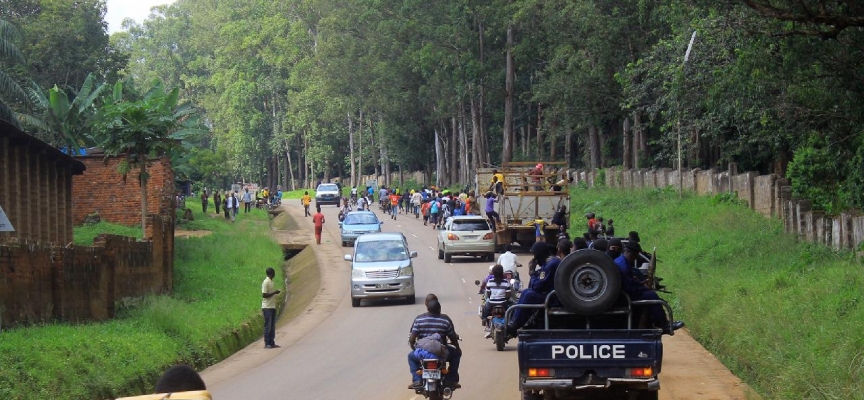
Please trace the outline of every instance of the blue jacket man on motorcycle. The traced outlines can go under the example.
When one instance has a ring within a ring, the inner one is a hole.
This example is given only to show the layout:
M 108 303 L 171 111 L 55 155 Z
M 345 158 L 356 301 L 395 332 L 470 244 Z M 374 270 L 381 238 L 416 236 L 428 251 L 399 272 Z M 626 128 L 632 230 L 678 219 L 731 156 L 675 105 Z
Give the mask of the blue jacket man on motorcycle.
M 416 353 L 425 354 L 420 349 L 415 347 L 419 339 L 438 334 L 442 341 L 441 345 L 445 345 L 448 338 L 452 345 L 447 345 L 448 355 L 446 360 L 449 365 L 448 372 L 443 378 L 443 385 L 453 389 L 460 388 L 458 370 L 462 354 L 458 344 L 459 336 L 455 332 L 455 328 L 451 319 L 445 314 L 441 314 L 441 306 L 436 297 L 435 300 L 426 300 L 427 312 L 416 317 L 412 325 L 409 338 L 409 344 L 412 350 L 408 355 L 409 368 L 412 378 L 412 383 L 409 389 L 417 389 L 422 387 L 421 377 L 415 373 L 421 368 L 421 357 Z
M 545 242 L 535 242 L 530 251 L 533 254 L 535 263 L 541 268 L 536 271 L 529 271 L 531 278 L 528 289 L 523 291 L 518 304 L 543 304 L 547 296 L 554 288 L 554 277 L 561 260 L 559 258 L 551 256 L 550 246 Z M 510 336 L 515 337 L 518 329 L 525 325 L 532 314 L 534 310 L 520 309 L 516 309 L 513 313 L 512 319 L 508 323 L 507 331 Z

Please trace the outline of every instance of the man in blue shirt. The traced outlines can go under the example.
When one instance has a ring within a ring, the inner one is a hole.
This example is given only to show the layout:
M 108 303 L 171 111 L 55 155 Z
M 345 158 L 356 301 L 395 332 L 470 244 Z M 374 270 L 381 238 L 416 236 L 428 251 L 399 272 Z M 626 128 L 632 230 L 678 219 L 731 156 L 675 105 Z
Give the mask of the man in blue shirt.
M 643 300 L 661 300 L 655 291 L 644 285 L 644 283 L 637 279 L 634 271 L 635 265 L 642 250 L 638 242 L 632 241 L 628 241 L 624 243 L 624 250 L 622 254 L 614 260 L 621 274 L 622 287 L 622 291 L 628 295 L 632 301 Z M 670 326 L 672 331 L 679 329 L 685 325 L 682 321 L 674 321 L 670 324 L 667 316 L 662 306 L 658 304 L 646 306 L 653 326 L 663 329 L 665 333 L 671 333 Z
M 530 270 L 531 277 L 528 289 L 522 291 L 518 304 L 543 304 L 547 296 L 554 288 L 554 277 L 561 260 L 557 257 L 551 256 L 550 246 L 545 242 L 535 242 L 530 251 L 534 256 L 534 260 L 539 269 L 536 271 Z M 535 310 L 517 308 L 514 310 L 512 318 L 507 327 L 508 333 L 515 338 L 517 330 L 525 325 Z

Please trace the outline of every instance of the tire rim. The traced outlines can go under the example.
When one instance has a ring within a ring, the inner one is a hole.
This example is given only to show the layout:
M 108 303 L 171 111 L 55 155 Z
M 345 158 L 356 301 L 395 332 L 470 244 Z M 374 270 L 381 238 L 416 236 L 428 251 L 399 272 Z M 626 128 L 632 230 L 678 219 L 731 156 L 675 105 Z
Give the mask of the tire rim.
M 598 266 L 593 264 L 586 264 L 581 266 L 573 273 L 571 281 L 571 287 L 575 296 L 581 300 L 586 301 L 593 301 L 603 294 L 606 290 L 607 282 L 604 271 Z

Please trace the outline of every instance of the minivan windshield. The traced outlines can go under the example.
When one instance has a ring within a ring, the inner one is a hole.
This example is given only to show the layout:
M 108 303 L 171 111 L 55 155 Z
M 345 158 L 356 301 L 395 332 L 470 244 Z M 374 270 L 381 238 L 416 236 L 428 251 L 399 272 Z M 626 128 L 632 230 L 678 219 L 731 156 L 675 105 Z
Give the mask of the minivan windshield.
M 378 224 L 378 218 L 373 214 L 368 214 L 365 213 L 361 214 L 348 214 L 342 224 L 349 225 L 357 225 Z
M 390 240 L 386 241 L 374 241 L 358 242 L 356 248 L 354 260 L 358 262 L 372 262 L 395 261 L 400 261 L 409 259 L 409 255 L 406 248 L 401 241 L 395 240 Z
M 451 227 L 450 231 L 481 231 L 490 230 L 488 223 L 484 220 L 454 220 Z
M 338 191 L 338 187 L 334 184 L 323 184 L 318 187 L 317 191 Z

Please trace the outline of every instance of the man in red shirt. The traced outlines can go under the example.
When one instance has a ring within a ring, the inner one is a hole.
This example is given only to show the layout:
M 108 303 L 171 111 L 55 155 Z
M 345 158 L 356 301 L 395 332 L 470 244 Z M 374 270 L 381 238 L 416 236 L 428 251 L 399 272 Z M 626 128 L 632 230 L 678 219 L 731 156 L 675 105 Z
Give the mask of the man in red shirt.
M 316 213 L 313 217 L 313 221 L 315 229 L 316 244 L 321 244 L 321 237 L 323 226 L 323 224 L 325 221 L 324 215 L 321 212 L 320 206 L 316 206 Z

